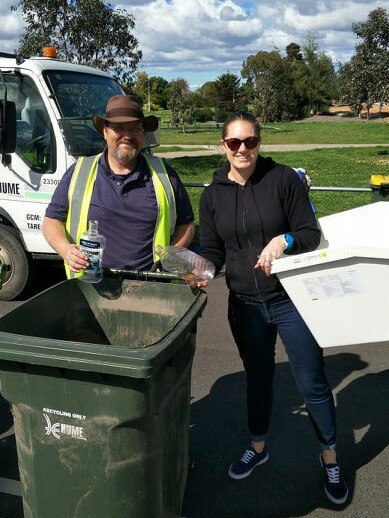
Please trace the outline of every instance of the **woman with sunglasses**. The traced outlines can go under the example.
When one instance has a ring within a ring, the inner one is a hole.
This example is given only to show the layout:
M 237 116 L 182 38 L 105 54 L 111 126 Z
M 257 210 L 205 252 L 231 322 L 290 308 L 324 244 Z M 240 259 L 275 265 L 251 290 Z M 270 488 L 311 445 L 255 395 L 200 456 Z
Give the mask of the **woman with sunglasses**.
M 302 395 L 319 444 L 320 455 L 318 459 L 323 470 L 325 495 L 335 504 L 344 504 L 348 496 L 348 489 L 341 474 L 336 455 L 336 433 L 334 400 L 324 369 L 323 352 L 317 343 L 275 275 L 271 274 L 272 261 L 286 254 L 296 254 L 313 250 L 319 245 L 320 233 L 305 187 L 293 169 L 260 155 L 260 128 L 255 117 L 246 111 L 230 115 L 223 125 L 221 142 L 228 162 L 215 173 L 212 184 L 204 190 L 200 203 L 200 231 L 201 255 L 213 262 L 218 272 L 225 263 L 227 285 L 229 289 L 229 303 L 228 316 L 233 336 L 246 372 L 248 424 L 250 443 L 240 459 L 230 465 L 228 475 L 234 479 L 242 479 L 250 475 L 255 467 L 265 463 L 269 457 L 268 437 L 273 395 L 273 377 L 275 365 L 275 346 L 278 333 L 283 342 L 296 383 Z

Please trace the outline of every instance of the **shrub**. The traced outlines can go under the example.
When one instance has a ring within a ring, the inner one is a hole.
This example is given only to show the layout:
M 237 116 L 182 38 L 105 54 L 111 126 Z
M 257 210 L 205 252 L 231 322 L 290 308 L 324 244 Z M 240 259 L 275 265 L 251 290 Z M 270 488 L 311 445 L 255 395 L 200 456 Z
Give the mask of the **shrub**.
M 211 108 L 207 107 L 203 107 L 201 108 L 197 108 L 193 114 L 193 117 L 196 121 L 201 122 L 207 122 L 212 120 L 213 118 L 213 112 Z

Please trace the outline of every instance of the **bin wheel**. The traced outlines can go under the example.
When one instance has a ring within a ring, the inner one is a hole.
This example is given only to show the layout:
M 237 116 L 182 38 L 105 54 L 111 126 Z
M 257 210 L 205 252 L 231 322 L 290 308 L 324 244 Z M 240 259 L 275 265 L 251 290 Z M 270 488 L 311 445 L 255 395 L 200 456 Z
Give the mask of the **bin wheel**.
M 4 278 L 2 286 L 0 290 L 0 300 L 12 300 L 22 293 L 26 286 L 29 274 L 29 262 L 25 251 L 17 235 L 16 231 L 12 228 L 4 225 L 0 225 L 0 263 L 5 270 Z

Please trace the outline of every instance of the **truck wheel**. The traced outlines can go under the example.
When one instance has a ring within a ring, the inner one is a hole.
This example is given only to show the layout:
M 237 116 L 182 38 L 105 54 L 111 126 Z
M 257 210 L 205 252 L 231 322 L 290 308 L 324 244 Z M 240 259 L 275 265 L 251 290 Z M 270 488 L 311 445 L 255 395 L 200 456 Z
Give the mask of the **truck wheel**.
M 27 283 L 29 272 L 29 263 L 24 249 L 14 230 L 4 225 L 0 225 L 0 263 L 5 270 L 5 274 L 3 284 L 0 290 L 0 300 L 12 300 L 21 294 Z

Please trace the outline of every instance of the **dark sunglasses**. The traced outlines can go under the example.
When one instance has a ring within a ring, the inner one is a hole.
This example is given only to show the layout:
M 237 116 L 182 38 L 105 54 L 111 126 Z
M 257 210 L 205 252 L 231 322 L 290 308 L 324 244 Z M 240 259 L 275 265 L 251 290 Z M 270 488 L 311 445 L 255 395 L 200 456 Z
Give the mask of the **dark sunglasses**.
M 255 148 L 258 144 L 260 139 L 256 136 L 252 136 L 242 140 L 237 138 L 233 138 L 225 139 L 223 140 L 231 151 L 235 152 L 236 151 L 240 148 L 241 144 L 244 143 L 245 147 L 250 150 Z

